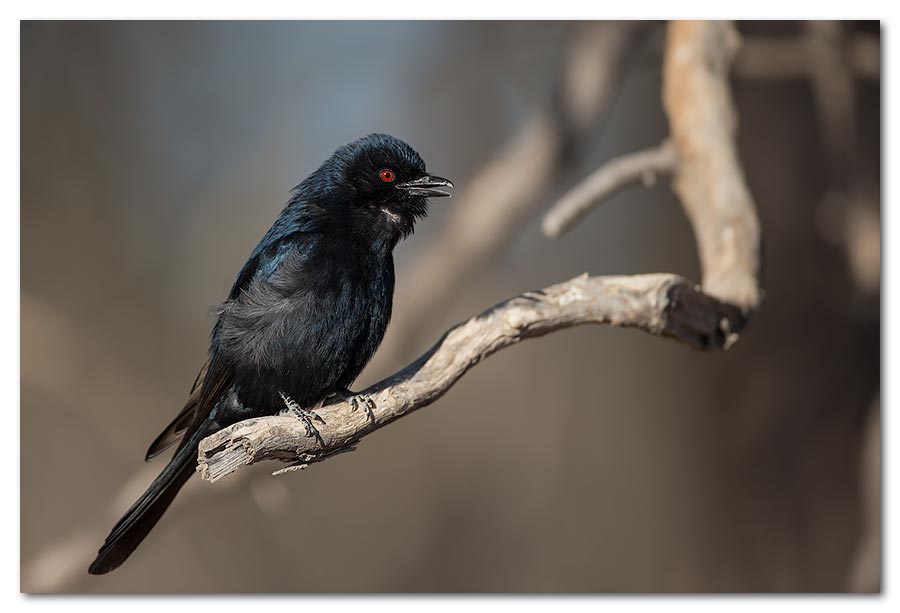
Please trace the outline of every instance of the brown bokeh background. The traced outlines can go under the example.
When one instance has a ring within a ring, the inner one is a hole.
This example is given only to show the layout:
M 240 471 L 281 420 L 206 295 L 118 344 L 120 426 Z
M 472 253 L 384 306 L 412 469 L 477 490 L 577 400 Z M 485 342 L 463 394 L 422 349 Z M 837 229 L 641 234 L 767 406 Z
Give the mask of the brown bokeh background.
M 356 451 L 286 476 L 270 477 L 274 464 L 256 465 L 214 485 L 192 481 L 131 560 L 110 576 L 88 577 L 86 567 L 110 526 L 162 466 L 142 463 L 145 447 L 181 406 L 206 351 L 214 306 L 295 185 L 337 146 L 372 131 L 390 132 L 417 147 L 432 171 L 455 180 L 458 195 L 551 94 L 572 40 L 589 24 L 477 22 L 23 23 L 21 31 L 21 353 L 21 589 L 42 592 L 578 592 L 835 591 L 879 589 L 879 328 L 880 80 L 855 79 L 854 142 L 845 143 L 847 174 L 835 173 L 815 87 L 805 78 L 734 78 L 742 160 L 764 230 L 763 307 L 731 351 L 705 353 L 633 330 L 581 326 L 502 351 L 474 369 L 434 405 L 367 437 Z M 396 252 L 395 318 L 386 340 L 395 350 L 379 354 L 357 383 L 358 388 L 398 369 L 427 348 L 445 328 L 509 296 L 578 275 L 671 271 L 700 278 L 692 231 L 666 182 L 625 190 L 556 242 L 540 234 L 540 216 L 566 188 L 615 155 L 654 145 L 668 133 L 659 93 L 664 24 L 652 24 L 634 51 L 606 119 L 595 126 L 520 229 L 408 338 L 394 339 L 417 294 L 408 274 L 440 234 L 458 199 L 434 202 L 432 214 Z M 802 35 L 802 23 L 741 24 L 743 36 L 785 39 Z M 846 23 L 842 33 L 879 38 L 878 23 Z

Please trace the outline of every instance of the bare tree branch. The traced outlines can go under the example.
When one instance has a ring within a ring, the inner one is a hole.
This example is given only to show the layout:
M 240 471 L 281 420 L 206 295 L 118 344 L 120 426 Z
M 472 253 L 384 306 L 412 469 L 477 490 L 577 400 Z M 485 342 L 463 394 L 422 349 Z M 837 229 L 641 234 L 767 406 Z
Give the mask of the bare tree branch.
M 560 200 L 543 219 L 543 231 L 550 237 L 558 236 L 614 191 L 643 177 L 665 171 L 675 174 L 673 186 L 692 225 L 697 240 L 703 272 L 703 288 L 708 293 L 749 310 L 758 306 L 761 296 L 758 281 L 760 230 L 753 200 L 745 181 L 736 148 L 736 113 L 728 82 L 729 69 L 740 40 L 732 22 L 673 22 L 669 25 L 663 70 L 664 87 L 663 100 L 672 133 L 671 140 L 657 148 L 618 158 L 601 168 Z
M 755 308 L 762 299 L 758 283 L 760 228 L 753 200 L 745 181 L 736 146 L 736 113 L 728 81 L 728 70 L 740 41 L 732 22 L 710 21 L 676 21 L 669 24 L 663 68 L 663 100 L 679 162 L 673 186 L 681 201 L 696 236 L 703 273 L 703 289 L 709 294 L 747 309 Z
M 561 329 L 589 323 L 638 328 L 652 334 L 674 338 L 698 348 L 726 348 L 735 342 L 746 320 L 740 308 L 723 303 L 700 292 L 695 285 L 676 275 L 663 274 L 611 277 L 589 277 L 585 274 L 569 281 L 518 296 L 494 307 L 450 330 L 425 354 L 401 371 L 363 391 L 375 401 L 374 420 L 370 421 L 362 411 L 353 411 L 348 401 L 324 407 L 319 412 L 326 424 L 317 426 L 324 445 L 306 434 L 304 426 L 297 419 L 286 416 L 246 420 L 201 440 L 199 451 L 199 468 L 203 479 L 214 482 L 243 466 L 263 460 L 276 459 L 295 463 L 287 470 L 301 468 L 352 448 L 364 436 L 438 399 L 472 367 L 488 356 L 508 346 Z
M 437 308 L 447 303 L 478 267 L 500 250 L 515 236 L 535 207 L 541 203 L 540 195 L 556 181 L 567 159 L 584 141 L 588 128 L 606 115 L 615 97 L 632 49 L 649 25 L 639 22 L 590 22 L 583 25 L 571 45 L 558 87 L 547 104 L 532 113 L 512 139 L 471 180 L 461 199 L 455 203 L 442 233 L 422 256 L 408 276 L 408 285 L 417 289 L 410 297 L 407 313 L 381 347 L 381 355 L 392 355 L 415 341 Z
M 677 161 L 675 150 L 671 142 L 667 141 L 657 147 L 634 153 L 624 155 L 609 161 L 564 195 L 543 218 L 542 227 L 543 233 L 550 238 L 558 238 L 574 225 L 593 208 L 623 188 L 641 181 L 646 185 L 655 181 L 657 175 L 670 173 L 675 169 Z

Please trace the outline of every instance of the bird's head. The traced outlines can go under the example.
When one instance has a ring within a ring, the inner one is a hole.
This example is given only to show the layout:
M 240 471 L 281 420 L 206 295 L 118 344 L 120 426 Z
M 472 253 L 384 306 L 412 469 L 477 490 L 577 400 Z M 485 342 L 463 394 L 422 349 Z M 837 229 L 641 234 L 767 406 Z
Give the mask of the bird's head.
M 352 213 L 359 214 L 401 237 L 412 233 L 415 222 L 427 214 L 428 198 L 451 196 L 444 188 L 453 188 L 452 182 L 444 178 L 427 173 L 425 164 L 419 154 L 404 141 L 386 134 L 371 134 L 339 148 L 323 166 L 322 170 L 327 169 L 331 183 L 341 185 L 343 195 L 339 207 L 352 207 Z

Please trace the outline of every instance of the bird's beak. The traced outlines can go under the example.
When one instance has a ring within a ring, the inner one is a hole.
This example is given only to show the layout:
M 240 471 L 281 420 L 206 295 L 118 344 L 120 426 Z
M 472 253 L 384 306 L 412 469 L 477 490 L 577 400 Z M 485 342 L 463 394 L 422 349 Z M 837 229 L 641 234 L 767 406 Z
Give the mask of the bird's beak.
M 451 193 L 436 188 L 445 187 L 453 188 L 453 183 L 447 179 L 441 177 L 429 175 L 425 175 L 416 179 L 402 183 L 396 184 L 396 188 L 405 190 L 412 195 L 431 197 L 450 197 Z

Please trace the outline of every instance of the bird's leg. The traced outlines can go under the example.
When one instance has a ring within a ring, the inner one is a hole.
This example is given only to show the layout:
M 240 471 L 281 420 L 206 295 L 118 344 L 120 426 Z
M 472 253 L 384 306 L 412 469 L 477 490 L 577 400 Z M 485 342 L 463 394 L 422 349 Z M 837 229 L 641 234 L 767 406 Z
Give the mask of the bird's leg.
M 304 409 L 292 399 L 281 392 L 279 393 L 286 407 L 286 412 L 303 422 L 306 430 L 306 436 L 314 436 L 320 445 L 324 446 L 324 442 L 320 434 L 311 421 L 316 420 L 323 424 L 326 423 L 316 412 Z
M 351 407 L 351 411 L 355 411 L 361 407 L 365 412 L 369 420 L 375 423 L 375 417 L 373 411 L 377 406 L 368 394 L 355 393 L 347 388 L 342 388 L 335 392 L 333 396 L 349 402 Z

